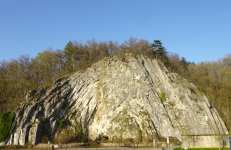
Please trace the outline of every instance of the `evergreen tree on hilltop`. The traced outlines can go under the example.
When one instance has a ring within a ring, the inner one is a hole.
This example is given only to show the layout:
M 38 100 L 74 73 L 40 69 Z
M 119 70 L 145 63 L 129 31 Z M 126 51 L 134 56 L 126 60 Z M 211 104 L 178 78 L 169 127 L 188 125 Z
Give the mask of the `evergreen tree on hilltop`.
M 159 40 L 154 40 L 154 43 L 151 44 L 152 49 L 153 47 L 152 54 L 154 58 L 159 60 L 162 61 L 166 66 L 169 62 L 169 59 L 167 55 L 167 50 L 166 50 L 164 46 L 163 48 L 161 41 Z
M 65 47 L 64 50 L 65 58 L 67 63 L 71 66 L 73 65 L 73 58 L 74 50 L 74 46 L 70 40 Z

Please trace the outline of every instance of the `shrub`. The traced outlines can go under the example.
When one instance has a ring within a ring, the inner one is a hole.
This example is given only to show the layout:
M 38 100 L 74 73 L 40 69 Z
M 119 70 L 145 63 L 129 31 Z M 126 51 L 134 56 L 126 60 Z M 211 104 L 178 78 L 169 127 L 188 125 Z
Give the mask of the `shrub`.
M 45 116 L 44 118 L 40 118 L 41 124 L 42 122 L 42 128 L 41 126 L 42 130 L 42 136 L 43 134 L 42 140 L 43 144 L 45 142 L 46 144 L 46 141 L 50 139 L 52 131 L 52 129 L 49 125 L 48 127 L 47 123 Z
M 12 129 L 12 126 L 14 122 L 15 114 L 14 112 L 6 112 L 1 116 L 0 127 L 0 134 L 1 132 L 0 137 L 0 141 L 2 141 L 7 138 L 10 134 Z
M 160 97 L 162 101 L 162 102 L 166 102 L 166 96 L 165 92 L 162 92 L 160 96 Z
M 86 129 L 79 123 L 76 127 L 76 131 L 70 131 L 70 129 L 65 129 L 61 130 L 64 132 L 59 132 L 57 136 L 55 137 L 54 142 L 57 143 L 62 144 L 66 143 L 79 142 L 87 142 L 86 133 Z
M 175 145 L 181 145 L 181 142 L 175 137 L 171 137 L 170 135 L 169 140 L 169 142 Z
M 29 141 L 23 145 L 23 148 L 33 148 L 32 142 L 30 141 Z
M 42 137 L 42 141 L 41 139 L 42 143 L 47 143 L 49 141 L 49 137 L 47 135 L 43 135 Z
M 43 133 L 43 135 L 46 135 L 49 139 L 51 136 L 52 128 L 51 127 L 47 127 L 44 123 L 42 127 Z
M 30 95 L 33 96 L 37 91 L 34 89 L 30 91 Z

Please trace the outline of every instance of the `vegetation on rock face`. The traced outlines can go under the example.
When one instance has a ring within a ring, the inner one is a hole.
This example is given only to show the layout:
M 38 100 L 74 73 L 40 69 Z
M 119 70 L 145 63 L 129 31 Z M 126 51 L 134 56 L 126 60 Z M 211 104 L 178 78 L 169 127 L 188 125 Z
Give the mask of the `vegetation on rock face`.
M 0 141 L 2 141 L 8 137 L 10 135 L 12 128 L 14 122 L 15 114 L 14 112 L 6 112 L 1 116 L 0 125 L 0 134 L 1 132 L 0 137 Z
M 191 88 L 189 88 L 192 93 L 195 94 L 196 94 L 195 90 Z
M 63 128 L 65 124 L 65 119 L 61 120 L 59 120 L 59 128 Z
M 166 96 L 165 92 L 162 92 L 160 95 L 160 97 L 162 101 L 162 102 L 166 102 Z
M 68 116 L 71 116 L 73 113 L 69 108 L 67 111 Z

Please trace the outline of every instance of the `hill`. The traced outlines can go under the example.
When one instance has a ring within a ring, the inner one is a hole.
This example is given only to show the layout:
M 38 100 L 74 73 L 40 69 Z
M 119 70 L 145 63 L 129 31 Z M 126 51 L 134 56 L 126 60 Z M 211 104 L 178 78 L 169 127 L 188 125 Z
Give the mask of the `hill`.
M 94 140 L 103 136 L 111 140 L 131 139 L 138 143 L 151 140 L 157 135 L 164 138 L 170 137 L 175 137 L 181 142 L 181 134 L 227 134 L 228 132 L 226 127 L 216 110 L 203 93 L 199 92 L 195 86 L 175 73 L 170 73 L 160 61 L 148 58 L 142 55 L 132 55 L 128 53 L 123 56 L 106 57 L 84 70 L 79 71 L 71 75 L 60 78 L 55 81 L 53 85 L 42 87 L 38 90 L 32 90 L 27 95 L 25 101 L 16 112 L 14 124 L 10 136 L 2 144 L 6 144 L 23 145 L 29 141 L 34 145 L 46 138 L 58 141 L 60 137 L 67 135 L 71 135 L 73 140 Z

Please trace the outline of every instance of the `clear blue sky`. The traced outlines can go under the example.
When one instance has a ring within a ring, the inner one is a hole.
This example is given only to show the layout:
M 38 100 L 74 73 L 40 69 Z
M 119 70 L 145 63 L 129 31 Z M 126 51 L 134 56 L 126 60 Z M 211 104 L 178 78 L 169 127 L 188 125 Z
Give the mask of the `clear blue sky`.
M 21 54 L 28 54 L 32 57 L 36 56 L 38 52 L 41 52 L 49 47 L 56 49 L 63 49 L 69 40 L 81 40 L 85 42 L 85 40 L 94 38 L 98 41 L 105 41 L 112 40 L 120 43 L 132 36 L 141 39 L 145 39 L 151 42 L 155 39 L 160 39 L 169 52 L 174 52 L 185 57 L 188 61 L 192 61 L 196 62 L 217 60 L 222 57 L 231 52 L 231 0 L 225 0 L 220 1 L 216 0 L 80 0 L 0 0 L 0 61 L 3 60 L 17 59 Z

